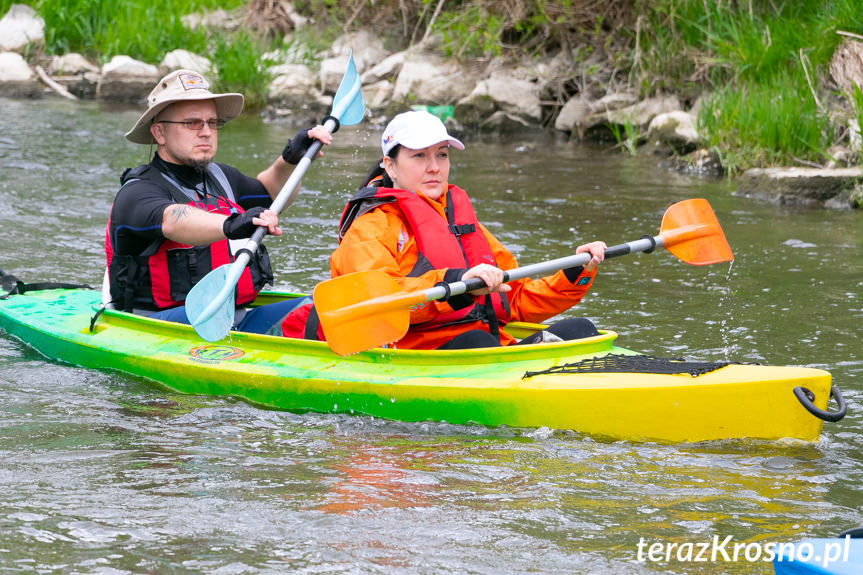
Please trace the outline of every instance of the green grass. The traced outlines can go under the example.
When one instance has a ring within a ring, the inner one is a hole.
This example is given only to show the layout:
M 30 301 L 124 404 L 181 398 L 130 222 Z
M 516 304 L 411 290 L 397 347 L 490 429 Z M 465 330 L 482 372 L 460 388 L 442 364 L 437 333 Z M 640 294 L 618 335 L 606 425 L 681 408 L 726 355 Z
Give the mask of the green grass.
M 686 95 L 708 94 L 709 98 L 699 117 L 700 130 L 706 137 L 710 146 L 720 152 L 725 166 L 732 172 L 755 166 L 825 161 L 834 130 L 824 102 L 830 100 L 828 64 L 841 39 L 836 30 L 863 34 L 863 13 L 858 0 L 792 0 L 767 2 L 722 0 L 645 0 L 638 4 L 642 22 L 637 76 L 641 93 L 650 93 L 665 90 Z M 816 103 L 816 97 L 823 103 L 820 110 Z
M 124 54 L 152 63 L 158 62 L 169 51 L 182 48 L 199 53 L 207 54 L 209 34 L 206 30 L 189 30 L 182 25 L 181 16 L 195 12 L 210 11 L 220 8 L 229 10 L 245 4 L 243 0 L 26 0 L 0 0 L 0 13 L 5 14 L 11 4 L 24 3 L 34 8 L 45 21 L 45 51 L 49 54 L 59 54 L 75 51 L 105 62 L 117 54 Z
M 244 31 L 229 33 L 204 29 L 190 30 L 183 25 L 181 17 L 195 12 L 212 11 L 218 8 L 229 10 L 246 3 L 242 0 L 32 0 L 28 3 L 41 14 L 46 24 L 45 52 L 49 54 L 81 53 L 102 63 L 117 55 L 123 54 L 157 65 L 168 51 L 183 49 L 210 57 L 216 68 L 219 77 L 211 79 L 219 89 L 243 92 L 246 97 L 246 109 L 257 109 L 265 104 L 269 76 L 260 65 L 262 53 L 273 48 L 273 40 L 255 37 L 252 33 Z M 11 0 L 0 0 L 0 10 L 7 11 Z
M 0 18 L 5 15 L 8 11 L 12 4 L 21 4 L 28 5 L 35 8 L 36 6 L 36 0 L 0 0 Z
M 792 165 L 802 160 L 817 162 L 826 160 L 826 150 L 832 142 L 829 117 L 818 109 L 806 81 L 796 74 L 778 74 L 768 81 L 720 88 L 710 98 L 699 114 L 700 131 L 706 136 L 708 146 L 719 151 L 724 166 L 732 172 L 755 166 Z
M 45 19 L 45 51 L 49 54 L 60 54 L 72 51 L 82 53 L 103 62 L 118 54 L 123 54 L 155 64 L 169 51 L 180 48 L 203 54 L 208 52 L 208 32 L 202 29 L 191 31 L 182 25 L 181 16 L 205 10 L 210 11 L 220 7 L 227 10 L 246 4 L 243 0 L 31 0 L 27 2 Z M 5 13 L 14 1 L 0 0 L 0 12 Z
M 642 19 L 641 33 L 642 51 L 640 66 L 651 76 L 663 79 L 672 86 L 683 84 L 694 78 L 699 84 L 717 86 L 731 80 L 754 81 L 767 81 L 781 70 L 796 66 L 798 50 L 804 49 L 816 64 L 827 62 L 841 38 L 834 33 L 840 29 L 863 32 L 863 14 L 857 0 L 790 0 L 769 2 L 722 0 L 642 0 L 639 4 L 639 15 Z
M 180 6 L 186 4 L 172 0 L 158 0 L 151 2 L 114 2 L 110 0 L 42 0 L 41 12 L 46 22 L 46 48 L 49 53 L 62 53 L 72 51 L 94 54 L 101 60 L 105 61 L 118 54 L 125 54 L 147 62 L 157 62 L 169 51 L 176 48 L 184 48 L 197 53 L 205 53 L 207 36 L 204 30 L 189 31 L 182 24 Z
M 263 43 L 250 32 L 240 31 L 228 38 L 222 36 L 215 38 L 215 49 L 213 53 L 213 60 L 218 72 L 218 78 L 215 83 L 218 90 L 244 93 L 245 107 L 249 109 L 261 109 L 266 103 L 268 87 L 271 80 L 270 74 L 263 65 L 262 53 L 270 46 L 265 42 Z

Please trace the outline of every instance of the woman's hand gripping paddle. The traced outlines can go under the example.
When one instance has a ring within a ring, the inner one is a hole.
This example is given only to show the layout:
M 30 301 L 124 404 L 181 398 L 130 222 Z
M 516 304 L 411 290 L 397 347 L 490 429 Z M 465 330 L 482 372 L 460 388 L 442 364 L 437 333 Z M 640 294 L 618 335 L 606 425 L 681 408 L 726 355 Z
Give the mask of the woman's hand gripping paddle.
M 226 264 L 213 270 L 192 288 L 186 298 L 185 307 L 187 318 L 199 336 L 207 341 L 214 342 L 227 336 L 234 322 L 236 284 L 250 259 L 250 255 L 256 251 L 267 229 L 260 226 L 241 250 L 232 264 Z M 364 113 L 360 79 L 351 54 L 345 74 L 334 97 L 331 117 L 326 120 L 324 128 L 332 134 L 337 125 L 354 125 L 362 120 Z M 269 209 L 277 213 L 294 201 L 299 190 L 299 182 L 323 145 L 316 139 L 293 171 Z
M 474 290 L 485 286 L 480 278 L 472 278 L 467 281 L 448 284 L 449 290 L 441 286 L 410 292 L 404 291 L 394 279 L 383 271 L 372 270 L 344 275 L 318 284 L 314 291 L 314 300 L 328 344 L 333 351 L 343 356 L 380 346 L 401 339 L 408 331 L 411 308 L 418 304 Z M 636 252 L 652 252 L 656 246 L 664 247 L 680 260 L 691 265 L 705 265 L 733 260 L 733 255 L 713 210 L 705 199 L 690 199 L 672 205 L 665 211 L 658 236 L 646 236 L 641 239 L 611 247 L 604 251 L 606 259 Z M 583 253 L 517 268 L 505 272 L 505 282 L 583 265 L 590 261 L 590 253 Z

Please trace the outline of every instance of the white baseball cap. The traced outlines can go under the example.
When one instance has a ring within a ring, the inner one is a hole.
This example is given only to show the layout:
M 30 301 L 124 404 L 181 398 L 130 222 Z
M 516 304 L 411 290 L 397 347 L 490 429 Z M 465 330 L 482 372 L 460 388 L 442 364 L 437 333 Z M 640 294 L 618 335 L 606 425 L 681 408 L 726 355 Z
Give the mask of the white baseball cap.
M 222 120 L 228 121 L 239 116 L 243 108 L 244 99 L 241 93 L 227 93 L 217 94 L 209 91 L 209 82 L 198 72 L 182 69 L 170 73 L 161 79 L 149 95 L 147 99 L 148 108 L 138 120 L 133 128 L 125 136 L 131 142 L 143 144 L 151 144 L 155 143 L 149 129 L 155 118 L 160 112 L 175 102 L 194 100 L 213 100 L 215 104 L 217 117 Z
M 397 145 L 401 145 L 407 148 L 415 150 L 422 149 L 446 141 L 452 146 L 462 151 L 466 148 L 461 141 L 449 135 L 442 121 L 436 116 L 426 111 L 409 111 L 397 115 L 389 123 L 383 132 L 381 146 L 384 157 Z

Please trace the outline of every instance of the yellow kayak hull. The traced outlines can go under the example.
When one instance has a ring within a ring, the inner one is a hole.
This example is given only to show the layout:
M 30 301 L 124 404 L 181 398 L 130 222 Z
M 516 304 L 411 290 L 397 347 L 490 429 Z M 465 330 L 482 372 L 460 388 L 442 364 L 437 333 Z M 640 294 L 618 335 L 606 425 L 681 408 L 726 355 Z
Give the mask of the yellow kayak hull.
M 826 410 L 831 391 L 831 374 L 814 368 L 731 364 L 700 375 L 620 372 L 525 374 L 610 355 L 637 356 L 641 354 L 614 345 L 618 334 L 611 332 L 577 341 L 484 349 L 441 351 L 374 349 L 343 358 L 332 353 L 325 343 L 232 332 L 226 340 L 212 344 L 200 339 L 191 327 L 108 310 L 90 325 L 99 303 L 99 293 L 86 290 L 54 290 L 16 295 L 0 302 L 0 329 L 32 346 L 49 358 L 89 368 L 112 369 L 144 377 L 183 393 L 232 396 L 275 409 L 360 414 L 401 421 L 444 421 L 456 424 L 563 429 L 609 438 L 642 441 L 676 442 L 750 438 L 772 440 L 790 438 L 811 442 L 819 438 L 823 421 L 806 410 L 793 389 L 806 387 L 816 408 Z M 540 326 L 519 324 L 510 327 L 521 337 Z M 261 298 L 289 297 L 272 293 Z

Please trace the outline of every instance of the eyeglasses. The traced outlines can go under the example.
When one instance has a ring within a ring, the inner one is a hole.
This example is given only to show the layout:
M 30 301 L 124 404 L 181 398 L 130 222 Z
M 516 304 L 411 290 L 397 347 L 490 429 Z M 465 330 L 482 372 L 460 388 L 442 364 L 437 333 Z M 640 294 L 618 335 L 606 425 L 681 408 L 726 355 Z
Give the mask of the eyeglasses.
M 160 120 L 155 123 L 181 124 L 187 129 L 193 131 L 199 131 L 203 129 L 205 123 L 212 130 L 219 130 L 225 125 L 226 121 L 222 119 L 210 119 L 205 121 L 202 119 L 189 119 L 181 121 L 174 121 Z

